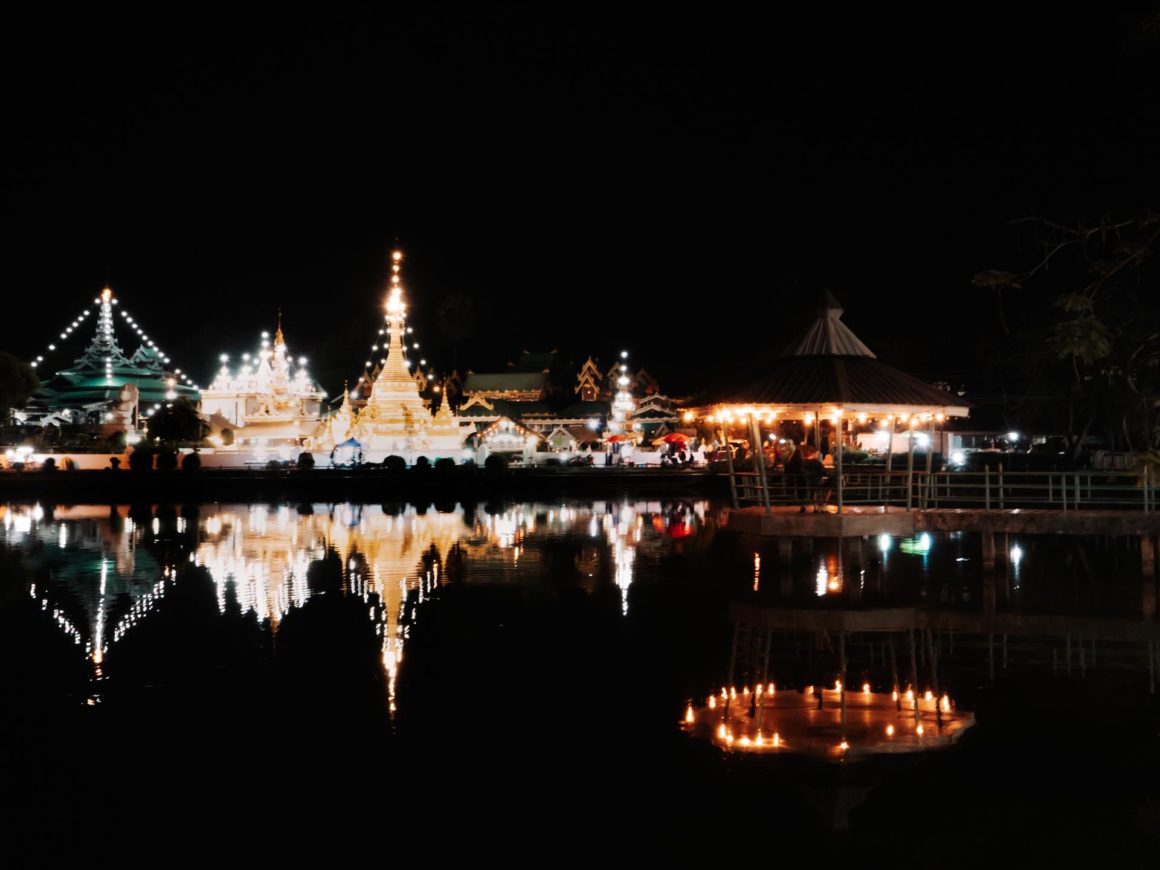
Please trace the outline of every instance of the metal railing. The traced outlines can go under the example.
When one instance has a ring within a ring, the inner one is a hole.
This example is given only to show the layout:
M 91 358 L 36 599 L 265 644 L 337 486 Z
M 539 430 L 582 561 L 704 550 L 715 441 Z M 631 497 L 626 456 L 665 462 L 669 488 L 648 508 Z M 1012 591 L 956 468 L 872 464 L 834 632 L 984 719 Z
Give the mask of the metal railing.
M 1005 471 L 1001 467 L 979 471 L 895 471 L 846 469 L 842 476 L 840 491 L 835 471 L 829 469 L 821 496 L 830 504 L 895 506 L 910 509 L 945 508 L 969 508 L 998 509 L 1029 508 L 1060 510 L 1142 510 L 1147 513 L 1156 509 L 1156 486 L 1145 468 L 1143 473 L 1120 470 L 1046 471 Z M 767 469 L 764 478 L 756 472 L 737 471 L 731 476 L 736 506 L 807 504 L 817 496 L 801 478 Z

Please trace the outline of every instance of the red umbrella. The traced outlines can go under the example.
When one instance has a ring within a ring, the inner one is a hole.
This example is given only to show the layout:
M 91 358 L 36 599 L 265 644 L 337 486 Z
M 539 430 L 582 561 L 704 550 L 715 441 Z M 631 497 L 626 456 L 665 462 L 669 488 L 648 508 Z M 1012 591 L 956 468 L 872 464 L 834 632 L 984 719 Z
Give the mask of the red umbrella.
M 673 432 L 664 436 L 662 440 L 666 443 L 683 443 L 690 440 L 689 436 L 679 432 Z
M 623 435 L 615 434 L 608 437 L 606 441 L 610 443 L 623 442 L 627 440 Z

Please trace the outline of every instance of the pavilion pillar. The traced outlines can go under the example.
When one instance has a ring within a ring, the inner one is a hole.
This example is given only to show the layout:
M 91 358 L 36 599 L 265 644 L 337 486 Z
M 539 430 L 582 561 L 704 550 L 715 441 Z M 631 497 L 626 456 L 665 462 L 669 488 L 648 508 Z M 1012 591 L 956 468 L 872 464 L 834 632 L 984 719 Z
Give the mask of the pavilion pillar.
M 928 431 L 928 445 L 925 464 L 926 479 L 925 484 L 924 491 L 927 495 L 924 496 L 923 503 L 923 507 L 929 507 L 929 494 L 933 492 L 931 477 L 933 470 L 933 460 L 936 428 L 933 414 Z
M 907 434 L 908 438 L 907 477 L 906 487 L 907 485 L 906 506 L 907 510 L 911 510 L 913 503 L 913 480 L 914 458 L 914 433 L 908 422 Z
M 750 415 L 749 419 L 750 427 L 750 435 L 753 445 L 755 468 L 758 476 L 758 480 L 762 495 L 762 504 L 766 513 L 770 513 L 770 500 L 763 449 L 763 445 L 756 415 Z
M 895 427 L 895 422 L 893 414 L 887 416 L 888 426 L 887 425 L 888 438 L 888 442 L 886 462 L 886 472 L 890 473 L 892 469 L 893 446 L 893 442 Z
M 732 504 L 733 508 L 737 509 L 739 506 L 734 468 L 732 457 L 727 434 L 727 429 L 723 426 L 721 430 L 722 443 L 726 454 Z
M 845 419 L 843 415 L 838 418 L 837 441 L 835 467 L 837 479 L 837 485 L 836 490 L 838 515 L 843 513 L 844 486 L 843 473 L 843 431 Z

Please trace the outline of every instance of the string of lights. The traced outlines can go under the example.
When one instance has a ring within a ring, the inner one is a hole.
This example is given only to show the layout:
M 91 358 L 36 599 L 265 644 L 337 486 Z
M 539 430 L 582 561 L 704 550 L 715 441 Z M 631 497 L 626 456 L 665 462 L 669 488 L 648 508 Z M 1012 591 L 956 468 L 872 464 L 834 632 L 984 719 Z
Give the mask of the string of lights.
M 364 364 L 364 371 L 359 377 L 354 389 L 349 390 L 349 396 L 356 399 L 360 397 L 360 389 L 365 389 L 368 395 L 375 378 L 376 371 L 381 369 L 386 359 L 385 353 L 388 349 L 388 329 L 394 317 L 398 319 L 404 336 L 414 335 L 413 327 L 405 325 L 405 313 L 406 305 L 402 301 L 401 267 L 404 256 L 401 250 L 395 249 L 391 255 L 391 273 L 389 293 L 384 318 L 388 327 L 378 328 L 376 341 L 370 347 L 372 357 L 367 359 Z M 402 343 L 404 354 L 404 365 L 410 370 L 414 362 L 406 356 L 407 350 L 420 351 L 420 342 L 411 340 L 409 348 L 405 337 Z M 421 368 L 427 366 L 427 358 L 420 358 L 417 363 Z M 430 380 L 437 376 L 433 368 L 426 373 Z
M 113 306 L 117 306 L 127 326 L 135 332 L 145 346 L 154 351 L 162 362 L 169 363 L 171 359 L 144 331 L 140 324 L 120 303 L 109 288 L 105 288 L 100 296 L 94 298 L 93 305 L 82 310 L 59 334 L 59 338 L 47 343 L 45 354 L 39 354 L 28 363 L 35 369 L 45 362 L 46 356 L 62 348 L 57 342 L 64 342 L 73 337 L 85 320 L 95 312 L 98 316 L 98 331 L 95 337 L 97 347 L 103 352 L 107 375 L 111 373 L 115 340 L 112 313 Z M 180 367 L 172 371 L 182 382 L 195 389 L 201 389 Z

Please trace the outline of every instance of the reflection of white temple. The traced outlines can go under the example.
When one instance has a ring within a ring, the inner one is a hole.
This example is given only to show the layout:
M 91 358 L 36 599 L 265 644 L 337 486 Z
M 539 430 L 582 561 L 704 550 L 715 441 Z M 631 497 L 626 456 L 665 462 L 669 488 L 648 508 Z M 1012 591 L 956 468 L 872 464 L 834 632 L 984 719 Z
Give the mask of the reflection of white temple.
M 214 453 L 242 453 L 248 458 L 269 458 L 292 459 L 303 449 L 310 449 L 321 427 L 321 408 L 325 393 L 308 375 L 305 357 L 295 360 L 288 351 L 280 321 L 272 345 L 265 332 L 258 353 L 243 355 L 241 364 L 234 373 L 229 370 L 227 357 L 223 355 L 221 368 L 209 388 L 203 391 L 201 410 L 211 426 L 211 439 L 218 449 Z
M 396 250 L 392 256 L 391 287 L 386 305 L 387 356 L 370 389 L 365 407 L 355 415 L 346 407 L 344 420 L 351 419 L 349 424 L 335 423 L 330 426 L 324 440 L 324 449 L 332 449 L 353 437 L 366 462 L 378 462 L 390 455 L 400 455 L 410 464 L 423 455 L 431 462 L 444 457 L 461 459 L 464 439 L 471 429 L 465 429 L 447 404 L 441 391 L 438 410 L 433 416 L 421 394 L 406 355 L 405 343 L 406 325 L 400 273 L 402 253 Z

